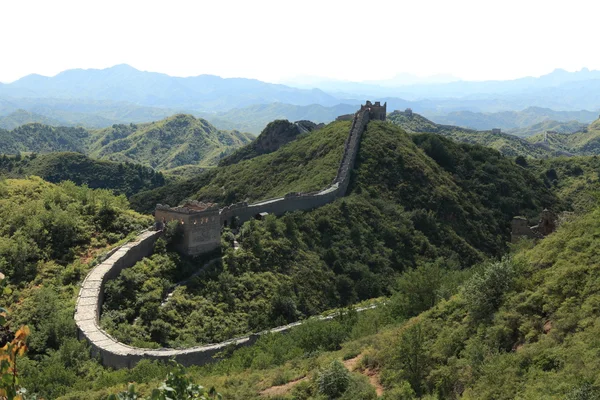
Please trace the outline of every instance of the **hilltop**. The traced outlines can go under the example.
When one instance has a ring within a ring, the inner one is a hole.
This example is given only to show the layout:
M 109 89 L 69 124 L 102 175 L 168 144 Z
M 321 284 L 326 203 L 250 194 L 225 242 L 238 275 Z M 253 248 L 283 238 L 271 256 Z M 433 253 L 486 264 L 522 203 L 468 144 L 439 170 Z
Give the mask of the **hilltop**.
M 107 288 L 102 325 L 119 340 L 138 346 L 186 346 L 223 340 L 229 337 L 306 317 L 327 309 L 391 293 L 390 278 L 421 264 L 441 259 L 456 269 L 467 268 L 491 256 L 498 256 L 506 250 L 510 221 L 514 215 L 534 216 L 544 207 L 561 208 L 559 200 L 547 190 L 542 181 L 495 150 L 458 143 L 430 134 L 411 136 L 392 124 L 372 120 L 364 133 L 348 195 L 320 208 L 306 212 L 294 212 L 279 218 L 271 216 L 262 222 L 250 221 L 235 236 L 241 247 L 236 251 L 226 245 L 222 266 L 209 269 L 195 280 L 175 291 L 166 306 L 162 307 L 160 293 L 173 283 L 173 271 L 190 268 L 189 260 L 179 263 L 170 256 L 158 254 L 132 268 L 131 273 L 116 280 Z M 133 196 L 132 204 L 137 207 L 157 202 L 177 204 L 176 196 L 226 204 L 246 199 L 254 201 L 295 191 L 310 191 L 327 186 L 335 175 L 350 122 L 341 121 L 309 133 L 271 153 L 209 171 L 195 180 L 179 182 Z M 119 296 L 126 288 L 136 288 L 144 280 L 157 282 L 158 286 L 133 289 L 124 300 Z M 227 295 L 213 295 L 210 288 L 227 279 Z M 189 315 L 183 311 L 189 302 L 202 305 L 203 311 Z M 136 297 L 148 299 L 142 307 L 135 302 Z M 248 299 L 245 288 L 253 293 Z M 225 308 L 227 313 L 216 311 Z
M 569 154 L 584 155 L 596 155 L 600 154 L 600 120 L 596 120 L 587 127 L 578 132 L 570 134 L 558 133 L 539 134 L 528 138 L 529 141 L 540 146 L 546 146 L 550 148 L 559 150 Z
M 104 328 L 121 341 L 147 347 L 182 347 L 213 341 L 294 321 L 325 310 L 395 293 L 397 280 L 404 276 L 411 282 L 438 282 L 437 278 L 411 279 L 415 271 L 431 268 L 435 276 L 455 279 L 440 292 L 445 299 L 479 262 L 504 254 L 510 234 L 510 220 L 515 214 L 534 218 L 543 207 L 562 208 L 561 201 L 547 189 L 544 181 L 493 149 L 451 141 L 436 134 L 409 134 L 393 124 L 373 120 L 364 132 L 347 196 L 318 209 L 249 221 L 238 231 L 223 231 L 223 260 L 174 290 L 163 305 L 174 284 L 198 269 L 205 260 L 186 258 L 173 252 L 170 233 L 156 246 L 154 254 L 107 283 L 102 322 Z M 46 221 L 52 215 L 62 228 L 48 241 L 34 229 L 41 224 L 18 209 L 9 209 L 10 219 L 0 250 L 22 265 L 18 254 L 29 254 L 25 247 L 40 242 L 45 250 L 23 264 L 28 277 L 20 283 L 24 289 L 7 301 L 15 324 L 29 322 L 33 333 L 30 354 L 22 361 L 22 385 L 46 398 L 80 398 L 104 396 L 127 380 L 150 382 L 164 374 L 167 367 L 143 361 L 133 372 L 104 370 L 91 358 L 85 344 L 77 341 L 72 321 L 74 286 L 93 262 L 94 251 L 87 245 L 107 246 L 139 227 L 131 218 L 149 221 L 126 209 L 126 199 L 64 183 L 57 186 L 32 179 L 35 184 L 9 181 L 8 189 L 0 188 L 7 201 L 41 213 L 39 220 Z M 301 135 L 272 152 L 211 169 L 190 180 L 177 182 L 132 196 L 132 205 L 177 204 L 187 197 L 226 204 L 244 199 L 259 200 L 293 191 L 315 191 L 330 184 L 338 169 L 351 122 L 340 121 Z M 361 338 L 385 325 L 382 319 L 361 321 L 353 317 L 325 324 L 311 324 L 289 335 L 277 362 L 258 355 L 274 346 L 281 349 L 281 336 L 268 336 L 258 346 L 243 350 L 228 363 L 215 365 L 214 374 L 227 367 L 234 373 L 260 362 L 262 371 L 306 353 L 321 366 L 323 350 L 335 350 L 350 337 Z M 45 258 L 39 274 L 30 267 L 60 247 L 62 235 L 80 244 L 66 259 Z M 257 398 L 255 384 L 222 390 L 241 393 L 241 398 Z M 434 304 L 427 298 L 409 312 L 419 312 Z M 22 232 L 16 229 L 19 214 L 30 221 Z M 74 237 L 68 222 L 74 220 L 83 227 Z M 233 237 L 241 245 L 237 250 L 230 246 Z M 60 382 L 49 377 L 69 376 Z M 271 377 L 261 384 L 270 386 Z M 304 368 L 306 357 L 297 366 Z M 36 203 L 23 204 L 29 198 Z M 101 373 L 106 379 L 95 379 Z
M 219 165 L 223 166 L 237 163 L 243 160 L 250 159 L 260 155 L 274 152 L 283 145 L 295 139 L 301 134 L 310 132 L 317 129 L 317 124 L 310 121 L 299 121 L 292 123 L 286 120 L 275 120 L 267 125 L 256 139 L 249 144 L 237 150 L 232 154 L 223 158 L 219 161 Z
M 83 153 L 95 158 L 121 162 L 137 163 L 163 170 L 189 164 L 206 166 L 215 165 L 222 156 L 250 142 L 254 137 L 237 131 L 220 131 L 205 120 L 188 115 L 179 114 L 160 121 L 144 124 L 114 125 L 109 128 L 98 130 L 68 127 L 55 127 L 36 123 L 26 124 L 9 131 L 0 129 L 0 153 L 11 154 L 22 152 L 48 153 L 52 152 L 71 151 Z
M 449 125 L 443 125 L 437 124 L 413 112 L 407 112 L 395 111 L 389 114 L 388 119 L 393 123 L 401 127 L 411 133 L 421 133 L 426 132 L 439 134 L 460 142 L 477 144 L 495 149 L 508 156 L 522 156 L 538 158 L 547 157 L 553 154 L 552 149 L 536 145 L 524 139 L 506 133 L 490 131 L 480 131 Z
M 2 129 L 11 130 L 17 128 L 22 125 L 33 123 L 39 123 L 45 125 L 51 125 L 56 126 L 63 125 L 60 120 L 52 118 L 39 114 L 20 109 L 9 114 L 4 116 L 0 116 L 0 128 Z

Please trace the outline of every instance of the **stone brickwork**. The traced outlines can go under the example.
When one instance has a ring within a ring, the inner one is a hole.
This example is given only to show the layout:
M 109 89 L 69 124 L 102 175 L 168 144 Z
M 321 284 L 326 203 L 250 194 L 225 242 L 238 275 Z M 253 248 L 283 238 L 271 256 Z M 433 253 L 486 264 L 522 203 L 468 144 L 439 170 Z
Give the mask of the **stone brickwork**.
M 547 209 L 544 209 L 541 213 L 538 225 L 533 226 L 529 226 L 526 218 L 518 216 L 513 218 L 511 228 L 511 243 L 517 243 L 520 239 L 525 238 L 531 239 L 535 238 L 540 239 L 554 232 L 557 226 L 557 215 Z
M 196 202 L 189 202 L 180 207 L 173 207 L 158 205 L 155 210 L 155 219 L 160 225 L 175 220 L 179 221 L 183 227 L 183 237 L 179 245 L 180 251 L 186 254 L 193 255 L 197 255 L 210 252 L 219 248 L 221 231 L 220 210 L 216 204 Z

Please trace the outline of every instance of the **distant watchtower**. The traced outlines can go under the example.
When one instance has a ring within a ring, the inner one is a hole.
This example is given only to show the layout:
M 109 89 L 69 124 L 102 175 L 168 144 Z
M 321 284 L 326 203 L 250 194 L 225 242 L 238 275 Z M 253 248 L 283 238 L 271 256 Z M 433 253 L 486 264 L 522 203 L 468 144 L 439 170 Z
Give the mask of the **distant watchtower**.
M 377 120 L 386 121 L 386 116 L 387 102 L 382 106 L 379 101 L 378 101 L 373 104 L 372 105 L 371 101 L 366 101 L 366 105 L 361 105 L 361 111 L 368 110 L 369 112 L 369 120 Z

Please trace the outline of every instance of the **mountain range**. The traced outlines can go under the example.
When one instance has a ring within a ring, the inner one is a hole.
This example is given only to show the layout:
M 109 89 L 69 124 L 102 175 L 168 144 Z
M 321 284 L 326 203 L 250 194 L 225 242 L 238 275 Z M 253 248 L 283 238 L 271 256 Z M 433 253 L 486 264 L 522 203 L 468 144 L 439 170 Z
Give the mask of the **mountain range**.
M 538 78 L 530 77 L 506 81 L 459 81 L 402 85 L 402 77 L 386 81 L 344 82 L 322 80 L 314 83 L 321 87 L 301 88 L 243 78 L 225 78 L 209 75 L 182 78 L 154 72 L 140 71 L 127 65 L 119 65 L 105 69 L 76 69 L 64 71 L 53 77 L 30 75 L 11 83 L 0 84 L 0 128 L 13 129 L 19 121 L 48 123 L 44 119 L 67 126 L 83 126 L 91 128 L 101 128 L 121 123 L 137 123 L 155 121 L 180 112 L 207 119 L 219 129 L 237 129 L 257 134 L 273 119 L 308 120 L 318 123 L 333 121 L 337 115 L 349 113 L 369 98 L 387 102 L 388 111 L 410 108 L 439 123 L 458 125 L 476 129 L 520 129 L 546 120 L 592 122 L 600 109 L 600 72 L 584 69 L 577 72 L 558 70 Z M 24 118 L 23 111 L 41 116 Z

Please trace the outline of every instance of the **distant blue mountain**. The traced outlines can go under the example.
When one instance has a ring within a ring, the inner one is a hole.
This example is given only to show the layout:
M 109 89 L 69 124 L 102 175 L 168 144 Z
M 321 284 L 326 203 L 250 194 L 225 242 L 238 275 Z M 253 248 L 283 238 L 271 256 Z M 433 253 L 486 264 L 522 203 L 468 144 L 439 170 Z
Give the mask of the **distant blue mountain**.
M 76 69 L 64 71 L 53 77 L 47 77 L 35 74 L 26 76 L 12 83 L 0 86 L 0 97 L 33 98 L 75 98 L 82 99 L 120 101 L 152 107 L 170 107 L 221 111 L 256 104 L 279 102 L 297 105 L 319 104 L 329 106 L 339 103 L 336 98 L 318 89 L 299 89 L 277 84 L 267 83 L 252 79 L 238 78 L 223 79 L 217 76 L 205 75 L 185 78 L 173 77 L 160 73 L 140 71 L 128 65 L 119 65 L 105 69 Z

